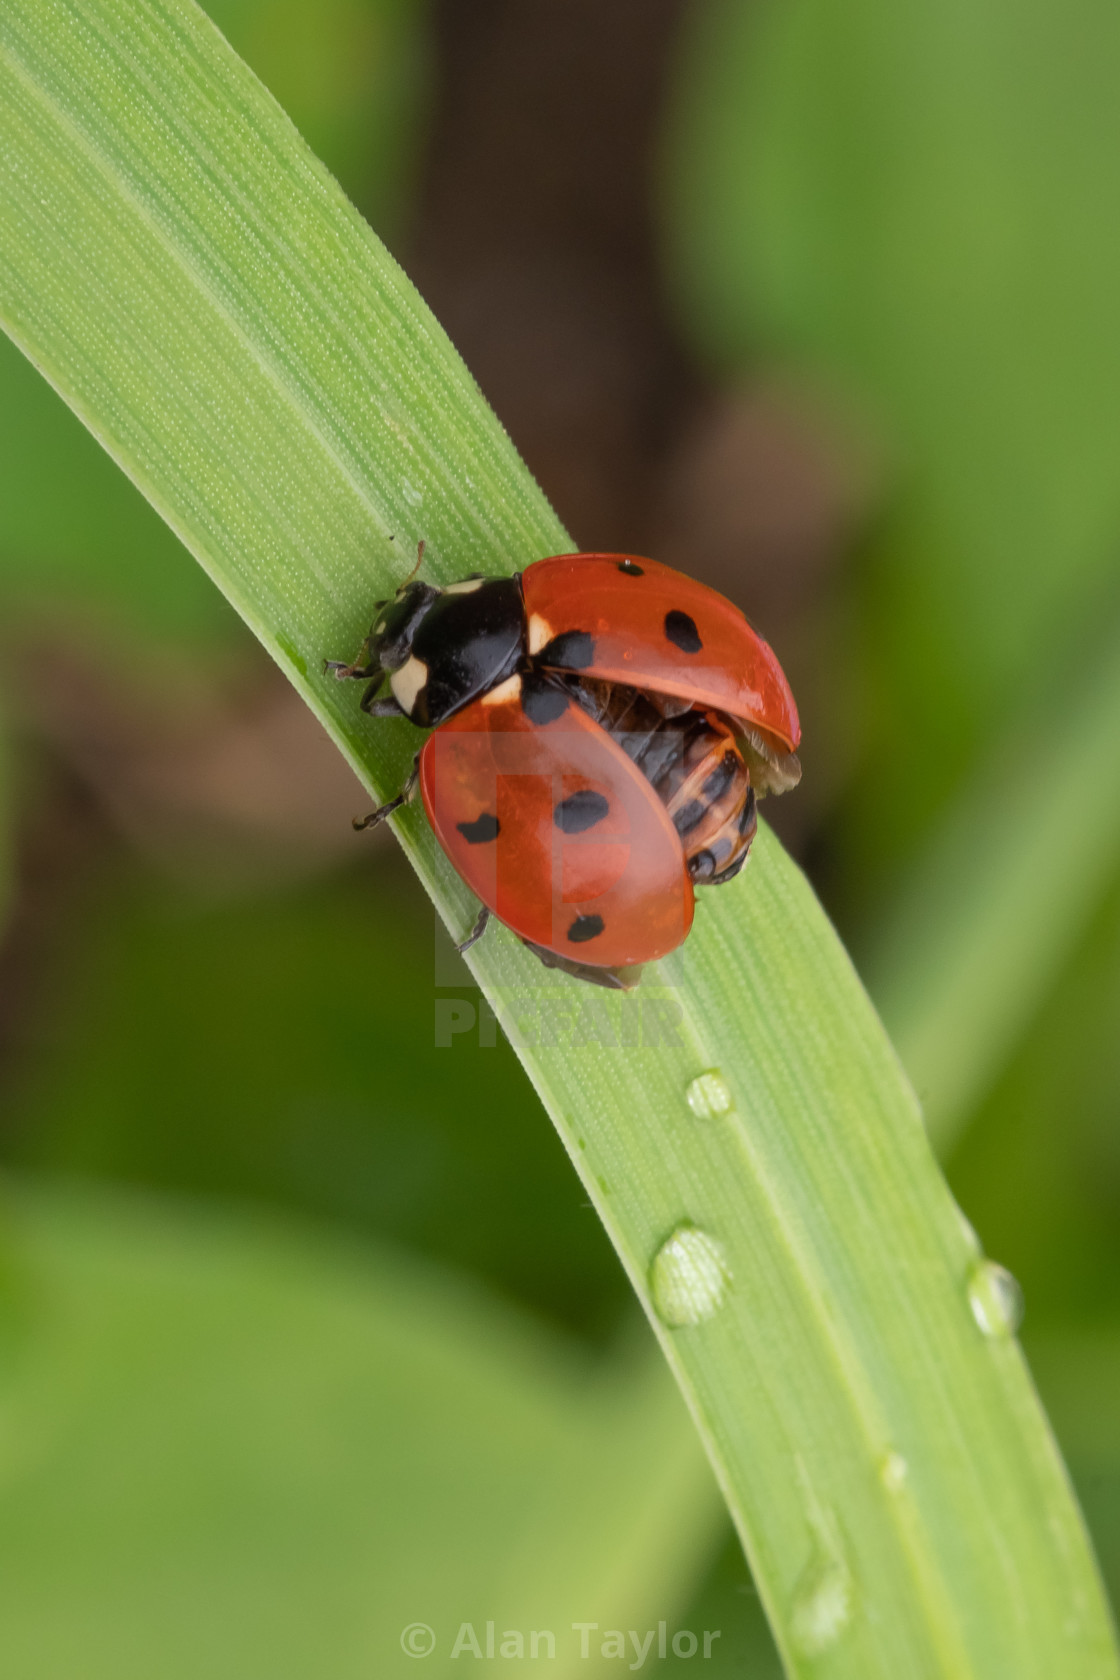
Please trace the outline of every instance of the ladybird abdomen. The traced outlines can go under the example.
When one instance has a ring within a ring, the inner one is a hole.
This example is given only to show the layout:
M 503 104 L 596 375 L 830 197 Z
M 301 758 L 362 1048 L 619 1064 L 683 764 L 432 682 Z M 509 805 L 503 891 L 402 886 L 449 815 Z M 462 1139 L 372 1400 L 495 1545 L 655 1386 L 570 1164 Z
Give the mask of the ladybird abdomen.
M 743 866 L 756 830 L 755 799 L 745 761 L 733 737 L 719 724 L 707 721 L 686 749 L 683 773 L 672 776 L 674 786 L 664 795 L 667 809 L 682 840 L 690 873 L 698 883 L 728 879 Z
M 657 792 L 680 836 L 690 874 L 696 882 L 715 884 L 730 879 L 744 864 L 757 828 L 756 800 L 742 742 L 731 721 L 711 710 L 682 707 L 664 697 L 585 678 L 571 689 L 585 710 L 617 741 Z

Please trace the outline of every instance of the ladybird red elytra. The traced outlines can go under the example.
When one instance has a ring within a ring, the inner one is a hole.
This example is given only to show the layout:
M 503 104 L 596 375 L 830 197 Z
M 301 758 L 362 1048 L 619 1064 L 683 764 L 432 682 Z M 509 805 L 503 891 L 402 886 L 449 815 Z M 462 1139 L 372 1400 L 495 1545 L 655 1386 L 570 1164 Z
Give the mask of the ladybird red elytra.
M 756 799 L 797 785 L 800 727 L 795 702 L 774 653 L 727 598 L 659 562 L 634 556 L 596 553 L 546 557 L 510 578 L 468 577 L 442 588 L 411 578 L 377 612 L 358 662 L 326 664 L 335 676 L 367 681 L 361 705 L 372 717 L 403 716 L 431 731 L 400 794 L 355 826 L 376 825 L 419 791 L 439 843 L 483 906 L 464 950 L 480 936 L 491 913 L 508 926 L 549 966 L 606 986 L 631 986 L 642 966 L 681 945 L 692 926 L 695 885 L 725 883 L 744 866 L 756 828 Z

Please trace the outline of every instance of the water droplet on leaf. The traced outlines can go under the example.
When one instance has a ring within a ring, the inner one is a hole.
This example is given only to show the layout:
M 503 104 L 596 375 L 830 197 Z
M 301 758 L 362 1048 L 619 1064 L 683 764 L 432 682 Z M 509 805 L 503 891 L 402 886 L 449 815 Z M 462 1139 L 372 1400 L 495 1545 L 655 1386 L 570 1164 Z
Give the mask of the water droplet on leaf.
M 841 1562 L 834 1558 L 819 1559 L 809 1567 L 795 1596 L 790 1625 L 793 1642 L 802 1655 L 810 1657 L 818 1655 L 830 1648 L 840 1636 L 851 1619 L 853 1598 L 851 1578 Z
M 967 1293 L 972 1314 L 981 1331 L 987 1336 L 1003 1338 L 1014 1336 L 1022 1321 L 1024 1309 L 1022 1290 L 1014 1276 L 1005 1268 L 990 1260 L 984 1260 L 975 1265 L 969 1275 Z
M 719 1069 L 711 1069 L 695 1077 L 686 1088 L 686 1099 L 692 1112 L 698 1119 L 709 1120 L 723 1115 L 733 1110 L 733 1101 L 730 1089 Z
M 680 1226 L 666 1241 L 658 1252 L 651 1267 L 650 1284 L 655 1308 L 664 1323 L 675 1328 L 694 1326 L 712 1318 L 723 1303 L 731 1276 L 723 1244 L 702 1230 L 691 1226 Z
M 908 1475 L 908 1466 L 903 1456 L 892 1450 L 885 1454 L 879 1463 L 879 1478 L 888 1492 L 894 1493 L 899 1491 L 905 1483 Z

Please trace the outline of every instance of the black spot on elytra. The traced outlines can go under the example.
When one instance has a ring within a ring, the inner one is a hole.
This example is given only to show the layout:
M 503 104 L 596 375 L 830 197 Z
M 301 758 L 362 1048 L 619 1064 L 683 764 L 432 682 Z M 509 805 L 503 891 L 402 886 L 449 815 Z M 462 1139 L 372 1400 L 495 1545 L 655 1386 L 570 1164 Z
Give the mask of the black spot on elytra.
M 617 562 L 617 567 L 618 571 L 628 576 L 639 577 L 644 575 L 644 569 L 633 561 L 629 559 L 625 559 Z
M 706 814 L 708 807 L 703 800 L 694 799 L 690 801 L 679 810 L 674 818 L 674 823 L 678 833 L 683 836 L 696 827 Z
M 500 824 L 497 816 L 484 811 L 476 820 L 457 824 L 458 830 L 471 845 L 480 844 L 496 840 L 500 831 Z
M 567 937 L 570 942 L 579 943 L 587 942 L 599 936 L 604 931 L 604 921 L 599 915 L 580 915 L 570 926 L 567 933 Z
M 594 660 L 594 642 L 590 633 L 579 630 L 572 630 L 556 636 L 543 648 L 538 656 L 539 662 L 546 667 L 580 670 L 588 668 Z
M 567 834 L 581 833 L 596 825 L 608 815 L 609 802 L 602 794 L 590 789 L 582 789 L 555 805 L 553 814 L 555 825 Z
M 703 644 L 694 620 L 687 614 L 682 611 L 674 609 L 666 614 L 664 624 L 665 634 L 669 641 L 684 653 L 693 654 L 701 651 Z
M 701 798 L 710 803 L 714 803 L 721 799 L 731 784 L 740 762 L 736 754 L 729 751 L 724 756 L 719 765 L 706 779 L 701 790 Z
M 544 725 L 552 722 L 564 714 L 570 703 L 569 697 L 561 688 L 541 677 L 531 673 L 522 678 L 521 705 L 524 714 L 534 725 Z

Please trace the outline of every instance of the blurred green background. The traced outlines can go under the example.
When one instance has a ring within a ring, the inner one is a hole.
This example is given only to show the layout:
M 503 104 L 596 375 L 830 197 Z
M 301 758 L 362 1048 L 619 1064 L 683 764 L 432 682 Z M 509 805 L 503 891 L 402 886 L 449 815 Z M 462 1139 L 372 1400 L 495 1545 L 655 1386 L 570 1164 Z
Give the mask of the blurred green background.
M 580 545 L 654 553 L 728 591 L 777 647 L 803 708 L 805 782 L 772 816 L 836 919 L 897 1039 L 963 1211 L 1026 1291 L 1024 1344 L 1076 1482 L 1115 1602 L 1120 1586 L 1120 203 L 1120 19 L 1099 0 L 955 0 L 934 10 L 905 0 L 469 0 L 215 0 L 211 11 L 424 291 Z M 415 1674 L 401 1629 L 427 1623 L 437 1641 L 421 1672 L 447 1673 L 458 1628 L 556 1631 L 555 1674 L 625 1671 L 597 1646 L 607 1629 L 719 1630 L 704 1674 L 777 1675 L 761 1612 L 683 1411 L 558 1141 L 389 837 L 352 835 L 364 795 L 247 633 L 147 506 L 7 341 L 0 343 L 0 1145 L 0 1663 L 5 1680 L 239 1680 Z M 599 1623 L 583 1660 L 572 1622 Z

